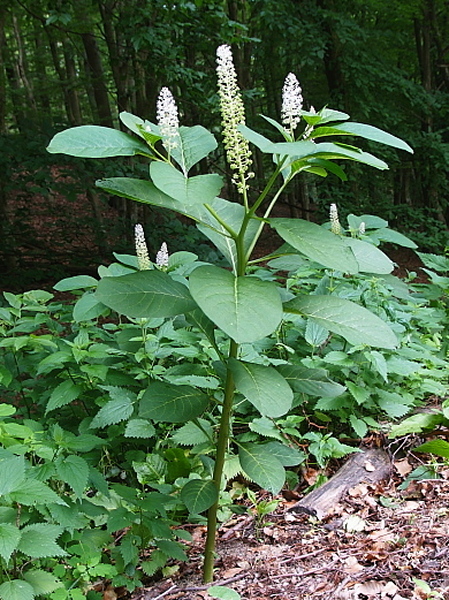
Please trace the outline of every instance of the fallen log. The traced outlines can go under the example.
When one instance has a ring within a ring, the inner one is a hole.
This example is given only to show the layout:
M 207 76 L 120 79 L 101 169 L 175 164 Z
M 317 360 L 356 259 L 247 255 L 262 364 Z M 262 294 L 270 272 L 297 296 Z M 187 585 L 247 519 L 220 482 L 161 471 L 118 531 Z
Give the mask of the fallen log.
M 318 488 L 314 489 L 301 500 L 288 509 L 289 511 L 302 512 L 313 516 L 321 520 L 333 513 L 339 501 L 347 491 L 361 483 L 375 484 L 389 477 L 392 470 L 392 466 L 390 458 L 384 450 L 376 449 L 368 449 L 352 454 L 345 464 L 325 483 Z

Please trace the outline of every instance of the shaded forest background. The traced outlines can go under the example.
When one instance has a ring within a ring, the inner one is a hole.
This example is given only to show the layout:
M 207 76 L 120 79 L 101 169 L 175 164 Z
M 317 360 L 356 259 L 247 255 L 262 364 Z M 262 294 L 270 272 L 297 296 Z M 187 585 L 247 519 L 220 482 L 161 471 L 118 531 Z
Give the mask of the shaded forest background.
M 331 175 L 323 181 L 305 176 L 296 180 L 285 200 L 292 215 L 317 220 L 325 218 L 330 202 L 337 202 L 341 212 L 375 213 L 389 220 L 390 225 L 410 235 L 425 250 L 442 251 L 446 243 L 449 217 L 449 2 L 445 0 L 181 0 L 0 0 L 0 274 L 6 282 L 21 275 L 25 285 L 46 277 L 49 270 L 57 277 L 76 272 L 130 243 L 131 227 L 138 219 L 152 232 L 150 243 L 154 251 L 168 235 L 174 251 L 189 244 L 198 248 L 198 238 L 191 228 L 180 234 L 181 224 L 150 209 L 128 204 L 125 200 L 103 197 L 94 187 L 95 178 L 137 172 L 144 176 L 145 165 L 138 160 L 85 161 L 46 154 L 45 147 L 54 133 L 66 127 L 92 123 L 119 128 L 118 113 L 125 110 L 154 121 L 156 99 L 162 86 L 168 85 L 177 99 L 183 124 L 202 124 L 221 136 L 215 78 L 215 49 L 221 43 L 231 43 L 247 107 L 248 124 L 265 134 L 266 124 L 259 113 L 279 119 L 283 79 L 292 70 L 301 81 L 306 108 L 328 106 L 348 112 L 353 120 L 376 125 L 406 140 L 416 150 L 414 155 L 366 146 L 390 163 L 390 171 L 378 172 L 356 165 L 346 165 L 350 183 L 340 183 Z M 255 157 L 256 185 L 268 168 L 259 155 Z M 222 155 L 215 154 L 211 167 L 227 176 Z M 42 223 L 43 237 L 35 233 L 36 218 Z M 224 195 L 232 198 L 232 187 L 226 186 Z

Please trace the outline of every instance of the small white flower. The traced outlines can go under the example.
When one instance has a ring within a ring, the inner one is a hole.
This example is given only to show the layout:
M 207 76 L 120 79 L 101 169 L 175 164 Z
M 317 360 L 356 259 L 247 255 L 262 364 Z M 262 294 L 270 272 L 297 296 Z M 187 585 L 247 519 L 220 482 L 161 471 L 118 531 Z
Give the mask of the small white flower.
M 163 242 L 160 249 L 157 253 L 156 258 L 156 265 L 159 267 L 168 267 L 169 261 L 169 255 L 167 245 L 165 242 Z
M 163 87 L 160 92 L 157 102 L 157 120 L 160 130 L 160 134 L 163 140 L 163 144 L 169 154 L 178 146 L 179 136 L 179 126 L 178 109 L 172 93 L 167 87 Z
M 253 173 L 249 170 L 252 163 L 249 143 L 238 130 L 239 125 L 245 125 L 245 119 L 244 106 L 237 80 L 237 75 L 230 46 L 222 45 L 217 48 L 217 66 L 218 90 L 222 120 L 224 145 L 229 166 L 234 172 L 232 179 L 241 194 L 248 187 L 246 181 L 253 177 Z
M 292 131 L 296 128 L 301 118 L 302 109 L 303 103 L 302 90 L 296 77 L 293 73 L 289 73 L 285 79 L 282 91 L 282 108 L 281 113 L 282 123 Z
M 149 270 L 151 267 L 151 263 L 149 257 L 148 249 L 146 244 L 144 231 L 141 224 L 135 224 L 135 244 L 139 270 Z
M 335 203 L 330 204 L 330 220 L 332 234 L 333 233 L 338 235 L 341 234 L 341 226 L 339 220 L 338 211 L 337 207 Z

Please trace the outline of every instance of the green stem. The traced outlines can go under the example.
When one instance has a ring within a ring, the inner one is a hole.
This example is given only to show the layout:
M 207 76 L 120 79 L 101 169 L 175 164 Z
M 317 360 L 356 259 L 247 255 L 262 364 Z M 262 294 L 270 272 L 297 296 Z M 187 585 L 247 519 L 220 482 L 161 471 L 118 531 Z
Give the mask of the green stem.
M 217 491 L 221 490 L 223 470 L 230 434 L 230 421 L 234 397 L 235 386 L 232 373 L 228 365 L 225 389 L 224 400 L 222 408 L 216 454 L 215 464 L 213 478 Z M 203 571 L 203 579 L 206 584 L 213 580 L 213 574 L 215 554 L 215 547 L 217 524 L 217 513 L 219 505 L 219 499 L 215 504 L 209 508 L 207 515 L 207 534 L 205 548 L 205 557 Z M 229 359 L 237 357 L 238 351 L 238 345 L 234 340 L 230 340 Z

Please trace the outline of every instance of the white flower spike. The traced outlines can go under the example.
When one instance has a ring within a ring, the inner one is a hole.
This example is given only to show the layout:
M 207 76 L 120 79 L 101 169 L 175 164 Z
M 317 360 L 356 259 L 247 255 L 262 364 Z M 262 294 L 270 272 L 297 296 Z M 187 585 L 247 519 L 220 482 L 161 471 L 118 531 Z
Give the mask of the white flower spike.
M 165 268 L 168 267 L 169 263 L 169 255 L 167 245 L 165 242 L 163 242 L 160 249 L 157 253 L 156 258 L 156 265 L 161 268 Z
M 341 233 L 341 225 L 339 221 L 338 211 L 337 207 L 335 203 L 330 204 L 330 218 L 331 230 L 333 234 L 340 235 Z
M 301 118 L 301 115 L 303 104 L 302 90 L 297 78 L 293 73 L 289 73 L 284 82 L 282 93 L 282 108 L 281 113 L 282 123 L 289 128 L 292 133 L 295 130 Z
M 167 87 L 163 87 L 160 92 L 157 102 L 157 121 L 159 126 L 163 144 L 169 154 L 178 146 L 179 140 L 179 124 L 178 109 L 172 93 Z
M 151 269 L 151 263 L 149 257 L 148 249 L 146 244 L 144 231 L 141 224 L 135 224 L 135 244 L 139 270 L 147 270 Z

